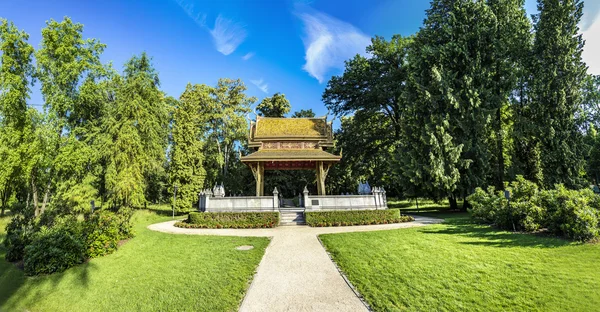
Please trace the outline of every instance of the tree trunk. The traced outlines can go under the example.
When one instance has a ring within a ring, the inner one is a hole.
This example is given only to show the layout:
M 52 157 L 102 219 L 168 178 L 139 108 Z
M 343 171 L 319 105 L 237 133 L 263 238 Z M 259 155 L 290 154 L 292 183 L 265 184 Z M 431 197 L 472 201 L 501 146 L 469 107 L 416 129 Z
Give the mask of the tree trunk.
M 504 190 L 504 170 L 505 170 L 504 166 L 503 143 L 502 127 L 501 114 L 501 110 L 499 106 L 496 114 L 497 130 L 496 128 L 497 139 L 496 137 L 497 143 L 497 160 L 498 164 L 497 189 L 500 190 Z
M 467 211 L 471 206 L 467 199 L 465 197 L 463 203 L 461 210 L 462 211 Z
M 40 215 L 38 204 L 38 195 L 37 186 L 35 178 L 35 175 L 32 174 L 31 181 L 32 196 L 33 198 L 34 216 L 36 217 Z
M 43 201 L 42 206 L 40 210 L 40 215 L 43 214 L 46 208 L 48 202 L 50 190 L 51 184 L 51 179 L 49 179 L 45 189 Z
M 450 210 L 458 210 L 458 208 L 456 198 L 454 194 L 453 194 L 449 196 L 448 199 L 450 207 Z

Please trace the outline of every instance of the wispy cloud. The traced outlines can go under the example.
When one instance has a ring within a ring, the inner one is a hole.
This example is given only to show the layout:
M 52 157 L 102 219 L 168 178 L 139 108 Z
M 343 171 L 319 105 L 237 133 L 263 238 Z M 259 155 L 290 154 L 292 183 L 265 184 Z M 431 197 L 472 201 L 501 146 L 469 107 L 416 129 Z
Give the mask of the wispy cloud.
M 241 58 L 245 61 L 246 61 L 253 57 L 255 54 L 254 52 L 250 52 L 246 54 Z
M 210 32 L 217 50 L 223 54 L 228 55 L 235 51 L 240 44 L 244 41 L 247 35 L 244 25 L 237 23 L 232 20 L 222 17 L 220 14 L 216 19 L 214 27 Z
M 600 58 L 598 57 L 600 54 L 600 1 L 587 1 L 585 4 L 583 18 L 580 26 L 581 26 L 583 38 L 586 41 L 582 55 L 583 59 L 589 67 L 588 72 L 592 74 L 599 75 L 600 73 Z
M 255 80 L 251 80 L 249 81 L 253 84 L 263 92 L 266 93 L 268 93 L 268 84 L 264 82 L 262 78 Z
M 334 68 L 343 68 L 344 61 L 352 57 L 358 53 L 365 54 L 365 47 L 370 44 L 370 37 L 365 34 L 352 25 L 321 12 L 305 7 L 296 11 L 296 15 L 300 18 L 304 25 L 304 29 L 303 40 L 305 48 L 305 58 L 306 62 L 303 68 L 312 76 L 322 83 L 328 71 Z
M 219 14 L 216 19 L 213 28 L 207 27 L 207 15 L 201 12 L 196 10 L 194 4 L 186 2 L 185 0 L 175 0 L 177 3 L 195 23 L 209 32 L 212 37 L 216 49 L 224 55 L 228 55 L 234 52 L 241 43 L 246 39 L 247 35 L 245 25 L 230 19 L 226 18 Z

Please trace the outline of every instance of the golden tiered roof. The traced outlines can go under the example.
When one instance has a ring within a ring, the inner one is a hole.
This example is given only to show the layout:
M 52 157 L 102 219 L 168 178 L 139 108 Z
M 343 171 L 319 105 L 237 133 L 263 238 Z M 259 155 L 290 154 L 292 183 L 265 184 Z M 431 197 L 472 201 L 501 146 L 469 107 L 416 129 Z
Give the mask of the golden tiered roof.
M 278 118 L 257 116 L 256 121 L 251 122 L 248 143 L 248 147 L 258 148 L 258 150 L 251 154 L 241 158 L 242 162 L 248 163 L 253 162 L 269 162 L 296 161 L 311 162 L 315 161 L 338 162 L 342 157 L 328 153 L 322 149 L 333 146 L 333 135 L 332 122 L 328 122 L 326 117 L 312 118 Z

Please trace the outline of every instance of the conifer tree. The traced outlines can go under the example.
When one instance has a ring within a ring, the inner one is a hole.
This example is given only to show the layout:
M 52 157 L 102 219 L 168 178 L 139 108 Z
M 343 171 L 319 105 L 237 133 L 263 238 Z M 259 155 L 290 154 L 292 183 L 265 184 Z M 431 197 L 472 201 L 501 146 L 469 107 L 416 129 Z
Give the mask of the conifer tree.
M 203 148 L 204 144 L 203 139 L 201 108 L 214 100 L 211 96 L 212 88 L 205 85 L 194 85 L 188 84 L 185 89 L 174 109 L 173 117 L 171 158 L 169 175 L 170 177 L 170 185 L 178 185 L 177 198 L 175 206 L 178 211 L 182 211 L 190 209 L 193 204 L 197 202 L 199 192 L 204 186 L 204 181 L 206 174 L 203 164 Z
M 535 38 L 533 48 L 533 54 L 531 96 L 529 122 L 532 126 L 531 136 L 539 145 L 544 187 L 552 187 L 557 183 L 563 183 L 569 187 L 578 187 L 582 184 L 584 146 L 581 133 L 577 127 L 576 114 L 581 108 L 583 83 L 586 78 L 586 66 L 581 59 L 584 43 L 578 25 L 582 16 L 583 2 L 579 0 L 538 0 L 538 13 L 534 19 Z

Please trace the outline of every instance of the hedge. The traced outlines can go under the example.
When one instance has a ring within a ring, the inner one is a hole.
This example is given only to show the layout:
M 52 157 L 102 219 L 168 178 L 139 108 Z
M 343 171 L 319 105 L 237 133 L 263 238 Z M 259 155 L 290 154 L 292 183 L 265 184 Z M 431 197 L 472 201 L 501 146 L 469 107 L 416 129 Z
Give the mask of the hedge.
M 389 209 L 387 210 L 367 210 L 345 211 L 315 211 L 305 212 L 305 219 L 307 224 L 314 227 L 335 226 L 369 225 L 376 224 L 381 224 L 396 223 L 414 221 L 414 218 L 409 216 L 401 216 L 399 210 L 395 209 Z
M 188 215 L 187 221 L 181 222 L 177 222 L 175 226 L 186 228 L 271 228 L 276 227 L 279 223 L 279 212 L 193 212 Z

